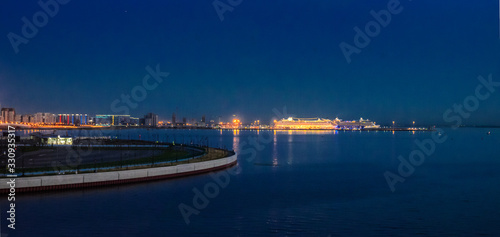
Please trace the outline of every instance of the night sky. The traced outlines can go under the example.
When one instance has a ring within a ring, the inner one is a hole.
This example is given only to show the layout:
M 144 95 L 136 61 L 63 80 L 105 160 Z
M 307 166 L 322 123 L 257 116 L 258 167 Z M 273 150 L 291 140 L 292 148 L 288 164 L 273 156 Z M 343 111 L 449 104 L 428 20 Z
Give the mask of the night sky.
M 231 11 L 224 12 L 222 22 L 213 5 L 213 0 L 193 1 L 74 1 L 59 6 L 59 9 L 27 44 L 20 44 L 16 54 L 9 40 L 9 32 L 22 36 L 23 16 L 31 21 L 36 13 L 42 10 L 36 1 L 17 1 L 9 0 L 0 2 L 0 102 L 3 107 L 14 107 L 20 114 L 41 112 L 66 113 L 115 114 L 110 105 L 123 94 L 130 94 L 133 87 L 141 86 L 147 65 L 171 73 L 134 108 L 130 108 L 130 114 L 138 117 L 150 112 L 158 113 L 162 119 L 170 119 L 172 112 L 178 111 L 178 117 L 199 118 L 205 113 L 210 120 L 220 116 L 224 119 L 236 114 L 245 122 L 256 120 L 269 121 L 276 116 L 272 109 L 282 111 L 285 105 L 288 113 L 301 117 L 320 117 L 348 119 L 368 118 L 382 124 L 388 124 L 395 120 L 399 123 L 444 124 L 443 113 L 455 103 L 462 103 L 467 96 L 472 95 L 479 84 L 477 77 L 492 74 L 493 81 L 500 81 L 499 3 L 495 0 L 473 1 L 400 0 L 400 14 L 392 14 L 390 23 L 380 31 L 360 53 L 351 55 L 351 63 L 347 62 L 339 46 L 342 41 L 354 46 L 355 26 L 365 30 L 365 25 L 374 19 L 370 11 L 387 10 L 389 0 L 356 0 L 274 1 L 244 0 Z M 497 91 L 479 104 L 479 108 L 466 120 L 466 124 L 487 125 L 500 125 L 500 86 Z M 230 6 L 227 0 L 221 2 Z

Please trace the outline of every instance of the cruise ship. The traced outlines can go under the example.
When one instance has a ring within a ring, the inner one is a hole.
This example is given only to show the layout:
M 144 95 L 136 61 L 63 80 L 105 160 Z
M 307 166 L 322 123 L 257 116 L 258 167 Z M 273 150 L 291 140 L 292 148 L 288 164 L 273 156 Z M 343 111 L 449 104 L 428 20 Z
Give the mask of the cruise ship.
M 374 122 L 369 120 L 364 120 L 363 118 L 359 118 L 361 119 L 357 121 L 356 120 L 350 121 L 340 121 L 337 125 L 339 129 L 353 130 L 368 129 L 376 129 L 380 128 L 380 125 L 378 125 Z
M 375 122 L 361 118 L 359 120 L 347 121 L 343 121 L 337 118 L 333 120 L 318 118 L 296 118 L 290 117 L 286 119 L 282 119 L 278 121 L 274 121 L 274 129 L 296 130 L 313 129 L 326 129 L 330 130 L 335 129 L 349 130 L 372 129 L 377 129 L 381 127 L 378 125 Z
M 289 117 L 288 119 L 284 119 L 277 121 L 275 121 L 274 126 L 275 129 L 291 129 L 289 130 L 298 129 L 336 129 L 337 120 L 333 120 L 318 118 L 297 118 Z

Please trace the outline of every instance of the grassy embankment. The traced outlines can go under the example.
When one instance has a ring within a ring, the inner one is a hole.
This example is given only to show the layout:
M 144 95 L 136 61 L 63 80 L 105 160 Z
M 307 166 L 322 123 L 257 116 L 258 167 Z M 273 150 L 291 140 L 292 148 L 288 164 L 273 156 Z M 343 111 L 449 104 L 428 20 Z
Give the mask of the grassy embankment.
M 198 162 L 221 158 L 230 155 L 227 151 L 211 148 L 204 148 L 204 152 L 188 152 L 179 147 L 174 148 L 170 147 L 168 148 L 154 148 L 156 154 L 149 156 L 136 159 L 123 159 L 119 161 L 101 162 L 97 162 L 78 165 L 75 167 L 64 167 L 64 165 L 51 167 L 24 168 L 17 167 L 17 172 L 23 173 L 40 173 L 40 175 L 46 175 L 51 173 L 44 173 L 56 171 L 56 172 L 75 173 L 77 170 L 81 172 L 82 169 L 92 169 L 86 172 L 94 172 L 122 170 L 153 167 L 170 166 L 187 163 Z M 73 148 L 76 155 L 79 152 L 84 153 L 91 149 L 92 151 L 109 150 L 114 150 L 122 152 L 126 152 L 128 150 L 146 150 L 151 151 L 151 148 L 139 147 L 130 147 L 125 146 L 121 147 L 98 147 L 88 148 L 84 147 L 80 148 Z M 18 149 L 22 152 L 30 152 L 42 149 L 55 149 L 52 147 L 47 146 L 43 147 L 19 147 Z M 202 155 L 204 156 L 195 159 L 187 159 Z M 167 162 L 169 163 L 158 164 L 163 162 Z

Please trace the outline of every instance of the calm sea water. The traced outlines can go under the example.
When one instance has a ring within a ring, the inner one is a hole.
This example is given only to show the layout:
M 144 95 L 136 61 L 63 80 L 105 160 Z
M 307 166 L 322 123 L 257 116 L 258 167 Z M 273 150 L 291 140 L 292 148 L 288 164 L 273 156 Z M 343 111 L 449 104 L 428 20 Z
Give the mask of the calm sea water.
M 1 198 L 1 232 L 14 236 L 302 236 L 362 236 L 412 235 L 431 236 L 456 235 L 500 235 L 500 129 L 445 129 L 448 141 L 437 145 L 435 150 L 404 182 L 395 185 L 395 192 L 391 191 L 384 177 L 386 171 L 397 173 L 400 155 L 407 159 L 411 151 L 418 149 L 413 141 L 431 138 L 431 132 L 294 132 L 190 130 L 133 130 L 111 131 L 112 135 L 153 140 L 200 141 L 216 146 L 232 147 L 238 154 L 240 173 L 231 176 L 227 186 L 220 187 L 214 198 L 207 198 L 208 205 L 189 217 L 190 223 L 186 223 L 179 209 L 181 202 L 193 208 L 194 189 L 203 191 L 206 184 L 214 184 L 214 179 L 208 174 L 170 180 L 83 190 L 31 194 L 17 197 L 16 210 L 17 223 L 15 231 L 9 231 L 6 226 L 7 197 Z

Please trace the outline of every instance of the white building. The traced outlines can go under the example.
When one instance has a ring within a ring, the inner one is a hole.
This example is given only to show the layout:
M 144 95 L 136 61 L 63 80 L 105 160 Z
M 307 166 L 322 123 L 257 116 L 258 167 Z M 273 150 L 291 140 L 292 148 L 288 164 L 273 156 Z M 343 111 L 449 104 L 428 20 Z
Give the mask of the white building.
M 56 116 L 55 114 L 47 113 L 36 113 L 34 116 L 32 123 L 45 124 L 52 124 L 56 123 Z
M 21 122 L 24 123 L 33 123 L 34 121 L 34 116 L 32 115 L 22 115 L 21 118 Z
M 71 145 L 73 144 L 73 140 L 72 137 L 68 136 L 64 136 L 56 135 L 58 136 L 53 135 L 43 136 L 42 141 L 43 143 L 49 145 Z

